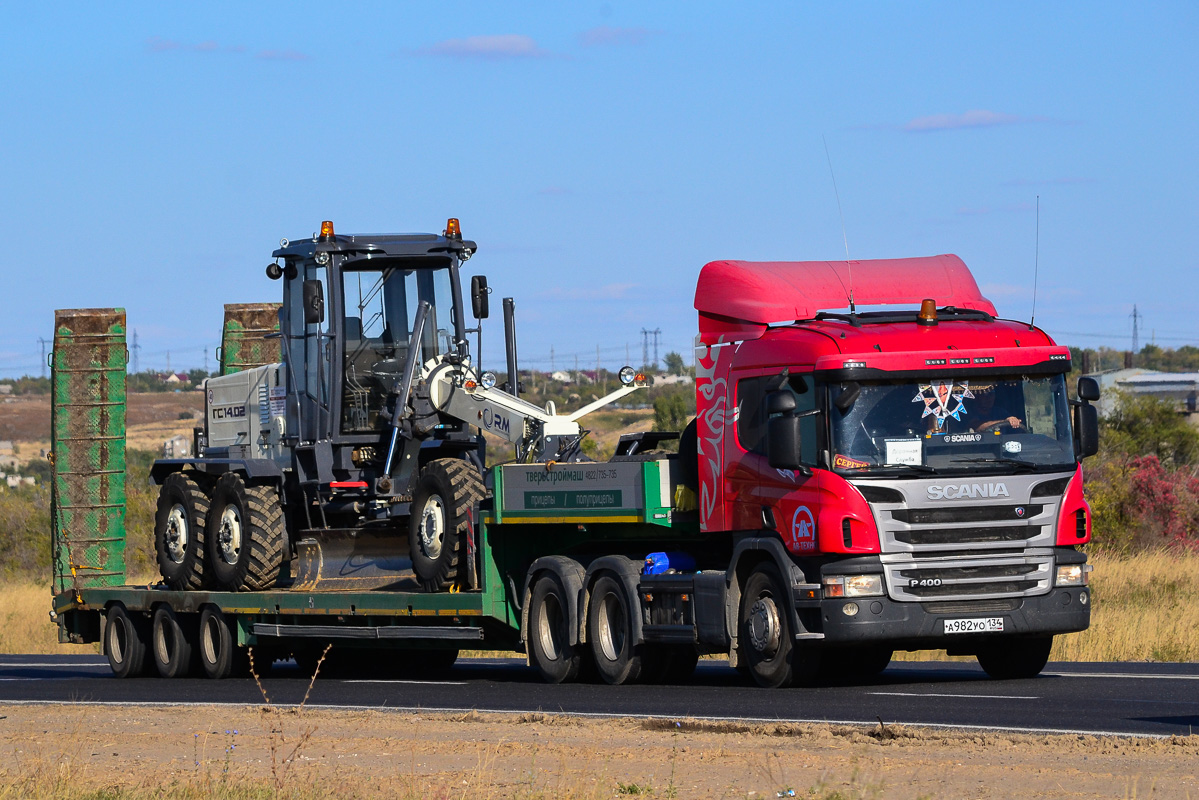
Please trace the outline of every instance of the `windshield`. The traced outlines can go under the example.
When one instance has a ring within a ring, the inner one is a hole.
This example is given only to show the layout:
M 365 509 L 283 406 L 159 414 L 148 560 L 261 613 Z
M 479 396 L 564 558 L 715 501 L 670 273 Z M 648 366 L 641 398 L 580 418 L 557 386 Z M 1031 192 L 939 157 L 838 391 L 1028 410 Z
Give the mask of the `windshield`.
M 1044 376 L 1006 376 L 991 378 L 904 380 L 832 384 L 830 390 L 834 469 L 845 472 L 868 471 L 873 468 L 894 467 L 928 472 L 985 470 L 1005 461 L 1007 466 L 1073 468 L 1075 459 L 1064 375 Z M 837 406 L 836 399 L 858 387 L 857 398 L 842 412 Z
M 430 306 L 421 340 L 418 364 L 452 349 L 452 321 L 453 301 L 449 269 L 408 269 L 383 266 L 378 268 L 347 270 L 344 274 L 344 379 L 342 413 L 342 430 L 348 432 L 371 431 L 381 424 L 379 413 L 400 376 L 408 351 L 419 303 L 426 300 Z

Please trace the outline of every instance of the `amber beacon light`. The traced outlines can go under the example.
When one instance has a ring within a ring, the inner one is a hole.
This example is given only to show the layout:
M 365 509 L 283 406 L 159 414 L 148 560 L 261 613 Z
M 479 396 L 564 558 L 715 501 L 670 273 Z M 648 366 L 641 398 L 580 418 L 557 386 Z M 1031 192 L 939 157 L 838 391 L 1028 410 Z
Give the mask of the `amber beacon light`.
M 461 235 L 459 219 L 457 218 L 449 218 L 447 221 L 446 228 L 444 234 L 447 238 L 460 239 Z
M 334 238 L 334 226 L 332 221 L 327 220 L 321 222 L 320 235 L 321 240 Z
M 937 317 L 936 304 L 934 299 L 923 299 L 917 319 L 917 324 L 924 326 L 932 326 L 937 324 Z

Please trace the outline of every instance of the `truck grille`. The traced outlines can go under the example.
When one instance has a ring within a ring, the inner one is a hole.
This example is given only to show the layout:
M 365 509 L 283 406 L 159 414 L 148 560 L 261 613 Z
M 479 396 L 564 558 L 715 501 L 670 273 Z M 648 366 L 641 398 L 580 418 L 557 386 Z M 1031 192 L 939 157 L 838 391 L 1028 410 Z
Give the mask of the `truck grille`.
M 884 572 L 890 594 L 894 599 L 904 601 L 934 600 L 940 601 L 996 598 L 1037 594 L 1049 591 L 1052 577 L 1053 557 L 1048 553 L 1042 555 L 1029 555 L 996 557 L 990 556 L 961 558 L 913 559 L 884 563 Z

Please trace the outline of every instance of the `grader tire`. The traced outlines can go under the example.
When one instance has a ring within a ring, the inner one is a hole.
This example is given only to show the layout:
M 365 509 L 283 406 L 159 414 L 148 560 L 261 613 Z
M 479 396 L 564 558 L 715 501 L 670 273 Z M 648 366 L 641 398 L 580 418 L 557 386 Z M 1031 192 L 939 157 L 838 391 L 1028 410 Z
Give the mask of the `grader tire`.
M 460 562 L 464 556 L 464 538 L 472 524 L 470 508 L 485 495 L 481 477 L 474 466 L 462 459 L 444 458 L 431 461 L 422 469 L 411 506 L 410 529 L 410 553 L 414 572 L 426 592 L 445 591 L 458 581 Z
M 159 494 L 155 519 L 155 549 L 160 572 L 167 585 L 174 590 L 196 590 L 202 587 L 204 580 L 205 552 L 205 531 L 210 500 L 194 479 L 186 473 L 178 472 L 170 475 L 164 480 Z
M 217 482 L 208 519 L 207 540 L 209 557 L 215 582 L 220 589 L 228 591 L 264 591 L 276 585 L 281 571 L 285 531 L 283 511 L 277 491 L 269 486 L 246 486 L 241 477 L 234 473 L 227 473 Z

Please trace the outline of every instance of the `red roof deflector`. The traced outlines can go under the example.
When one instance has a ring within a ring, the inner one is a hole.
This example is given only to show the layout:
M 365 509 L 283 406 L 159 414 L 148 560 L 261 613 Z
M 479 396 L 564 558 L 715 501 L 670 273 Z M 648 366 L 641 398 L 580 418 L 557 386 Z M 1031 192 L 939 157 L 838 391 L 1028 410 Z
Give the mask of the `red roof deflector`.
M 833 261 L 775 262 L 715 261 L 704 266 L 699 276 L 694 305 L 700 313 L 701 333 L 729 339 L 743 338 L 759 325 L 813 318 L 818 311 L 849 308 L 850 275 L 856 306 L 893 305 L 919 305 L 924 298 L 933 298 L 939 307 L 949 306 L 978 310 L 996 317 L 994 305 L 981 294 L 974 278 L 962 260 L 954 254 L 926 257 L 853 261 Z

